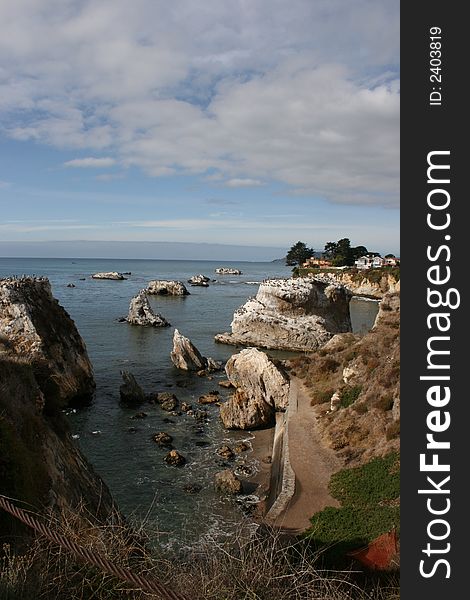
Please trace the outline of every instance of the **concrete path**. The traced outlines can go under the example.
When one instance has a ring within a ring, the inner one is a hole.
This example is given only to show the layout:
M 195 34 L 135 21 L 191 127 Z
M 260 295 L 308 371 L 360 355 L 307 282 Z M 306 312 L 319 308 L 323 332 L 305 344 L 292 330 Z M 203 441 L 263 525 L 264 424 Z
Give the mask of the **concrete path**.
M 331 475 L 342 468 L 342 461 L 336 457 L 334 451 L 323 444 L 319 435 L 314 411 L 310 405 L 310 398 L 299 378 L 291 378 L 291 395 L 290 399 L 288 433 L 290 462 L 296 476 L 295 493 L 284 513 L 278 517 L 276 524 L 293 533 L 303 531 L 310 526 L 310 516 L 328 506 L 339 506 L 338 501 L 331 497 L 328 491 L 328 485 Z

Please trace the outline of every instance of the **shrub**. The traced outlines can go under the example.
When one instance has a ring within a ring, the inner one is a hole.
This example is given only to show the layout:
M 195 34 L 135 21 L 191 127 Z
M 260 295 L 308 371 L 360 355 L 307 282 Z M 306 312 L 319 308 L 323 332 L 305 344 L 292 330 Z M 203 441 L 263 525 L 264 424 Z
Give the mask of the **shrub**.
M 340 394 L 340 406 L 345 409 L 355 402 L 361 393 L 362 389 L 362 386 L 358 385 L 356 386 L 347 386 L 343 388 Z
M 394 401 L 393 396 L 389 395 L 384 395 L 386 396 L 381 396 L 375 401 L 374 406 L 380 410 L 384 411 L 385 412 L 391 410 L 393 407 Z

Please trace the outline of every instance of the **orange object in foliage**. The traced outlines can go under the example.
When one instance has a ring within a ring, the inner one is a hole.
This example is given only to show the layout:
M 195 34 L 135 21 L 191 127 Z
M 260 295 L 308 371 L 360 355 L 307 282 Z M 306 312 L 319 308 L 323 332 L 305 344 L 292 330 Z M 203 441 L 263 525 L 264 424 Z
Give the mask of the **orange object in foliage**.
M 397 553 L 397 543 L 396 532 L 395 529 L 387 533 L 381 535 L 371 542 L 366 547 L 353 551 L 346 554 L 370 569 L 375 570 L 381 570 L 389 568 L 393 559 Z

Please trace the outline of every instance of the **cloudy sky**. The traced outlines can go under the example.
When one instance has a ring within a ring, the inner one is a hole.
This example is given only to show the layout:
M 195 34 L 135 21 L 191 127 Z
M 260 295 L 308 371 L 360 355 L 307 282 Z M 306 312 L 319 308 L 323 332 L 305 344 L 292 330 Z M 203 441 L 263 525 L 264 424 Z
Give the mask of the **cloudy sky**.
M 316 248 L 343 237 L 377 251 L 399 253 L 399 0 L 202 0 L 0 0 L 0 241 L 5 242 L 65 241 L 88 240 L 92 249 L 94 241 L 149 241 L 189 243 L 208 243 L 286 248 L 299 239 Z

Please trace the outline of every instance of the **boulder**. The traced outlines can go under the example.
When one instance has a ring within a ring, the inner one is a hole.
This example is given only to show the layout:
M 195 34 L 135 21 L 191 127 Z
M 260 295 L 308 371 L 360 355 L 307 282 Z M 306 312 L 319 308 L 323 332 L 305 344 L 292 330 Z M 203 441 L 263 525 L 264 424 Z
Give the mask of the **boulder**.
M 172 466 L 183 466 L 186 462 L 186 461 L 185 457 L 178 452 L 179 451 L 173 449 L 165 456 L 164 461 L 168 464 Z
M 232 470 L 227 469 L 222 471 L 215 474 L 215 487 L 217 491 L 234 495 L 242 493 L 242 484 L 238 477 L 234 474 Z
M 161 315 L 154 312 L 149 303 L 145 290 L 141 290 L 131 301 L 127 318 L 127 322 L 134 325 L 161 327 L 170 326 L 170 323 Z
M 100 272 L 92 275 L 92 278 L 95 279 L 118 280 L 126 280 L 126 278 L 122 273 L 116 272 Z
M 188 279 L 188 283 L 193 286 L 197 286 L 208 287 L 210 279 L 207 277 L 201 274 L 197 274 Z
M 233 385 L 230 380 L 222 380 L 218 382 L 218 384 L 219 386 L 225 388 L 233 388 Z
M 145 393 L 137 382 L 133 374 L 127 371 L 121 371 L 121 375 L 123 379 L 123 382 L 120 387 L 120 397 L 122 402 L 126 404 L 131 405 L 139 404 L 143 403 L 146 399 Z
M 235 454 L 231 448 L 227 445 L 222 445 L 224 446 L 219 447 L 216 451 L 217 454 L 227 460 L 230 460 L 234 458 Z
M 273 405 L 267 403 L 262 397 L 251 398 L 246 393 L 241 390 L 237 390 L 227 402 L 220 407 L 220 416 L 225 428 L 230 429 L 241 429 L 243 430 L 261 428 L 270 426 L 274 424 L 275 414 L 275 410 Z
M 227 376 L 234 387 L 242 390 L 247 397 L 253 400 L 263 401 L 277 410 L 284 410 L 288 407 L 290 384 L 289 379 L 284 370 L 279 367 L 263 352 L 255 348 L 247 348 L 234 355 L 227 361 L 225 369 Z
M 131 415 L 131 419 L 135 420 L 136 419 L 144 419 L 148 417 L 147 413 L 143 412 L 139 412 L 132 416 Z
M 173 337 L 173 349 L 170 356 L 173 363 L 177 368 L 188 371 L 198 371 L 207 368 L 207 359 L 200 354 L 200 353 L 190 340 L 179 333 L 178 329 L 175 329 Z
M 219 394 L 220 393 L 216 390 L 215 390 L 199 397 L 198 402 L 201 404 L 213 404 L 219 401 L 220 401 Z
M 65 310 L 52 295 L 51 286 L 46 278 L 20 278 L 0 279 L 0 354 L 8 360 L 26 362 L 31 366 L 37 383 L 45 395 L 46 410 L 49 404 L 64 408 L 67 404 L 89 403 L 93 396 L 95 388 L 93 369 L 87 353 L 86 347 L 73 321 Z
M 232 332 L 216 335 L 215 340 L 222 343 L 298 351 L 313 351 L 323 345 L 336 333 L 352 331 L 348 304 L 353 294 L 343 286 L 338 284 L 330 284 L 307 277 L 282 280 L 268 280 L 262 283 L 255 298 L 251 298 L 235 312 L 231 325 Z
M 245 452 L 251 449 L 251 446 L 247 443 L 242 441 L 242 442 L 237 443 L 234 448 L 235 453 L 239 454 L 243 452 Z
M 180 281 L 174 280 L 154 280 L 149 282 L 146 292 L 152 295 L 159 295 L 182 296 L 189 295 L 188 291 L 184 284 Z
M 152 436 L 153 441 L 158 445 L 161 447 L 171 447 L 173 440 L 172 436 L 165 432 L 158 432 Z
M 177 409 L 179 404 L 178 399 L 175 394 L 168 392 L 163 392 L 156 395 L 156 402 L 160 405 L 162 409 L 168 412 L 171 412 Z
M 181 407 L 181 411 L 187 413 L 191 411 L 193 406 L 186 402 L 182 402 Z

